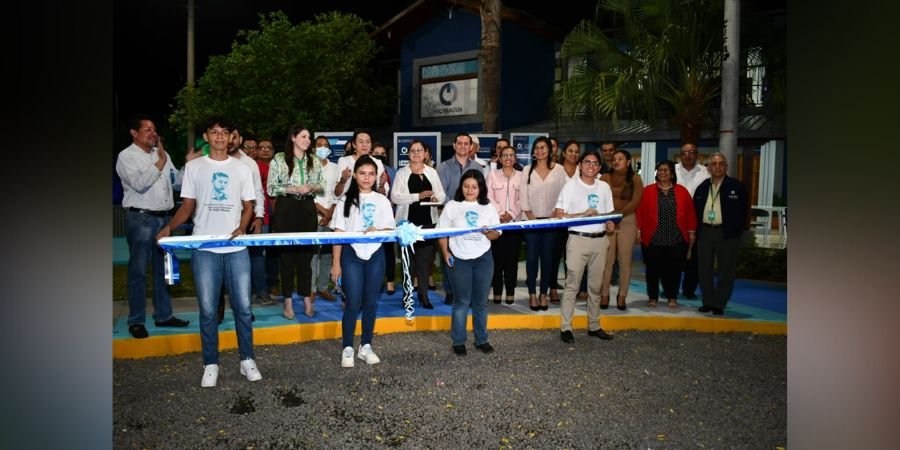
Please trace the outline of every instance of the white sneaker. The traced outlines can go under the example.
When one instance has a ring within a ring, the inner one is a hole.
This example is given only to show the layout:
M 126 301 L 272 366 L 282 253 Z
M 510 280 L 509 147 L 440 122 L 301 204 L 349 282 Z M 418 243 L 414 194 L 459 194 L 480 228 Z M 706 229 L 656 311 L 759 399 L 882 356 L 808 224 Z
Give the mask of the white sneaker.
M 347 368 L 354 367 L 354 351 L 351 346 L 347 346 L 342 350 L 341 366 Z
M 240 374 L 245 376 L 250 381 L 257 381 L 262 379 L 261 373 L 259 371 L 253 359 L 248 359 L 240 361 Z
M 204 365 L 204 373 L 201 382 L 201 387 L 215 387 L 216 385 L 219 372 L 219 366 L 216 364 Z
M 365 362 L 370 365 L 376 364 L 380 362 L 380 358 L 376 355 L 372 349 L 370 344 L 365 344 L 359 348 L 359 353 L 358 351 L 357 357 Z

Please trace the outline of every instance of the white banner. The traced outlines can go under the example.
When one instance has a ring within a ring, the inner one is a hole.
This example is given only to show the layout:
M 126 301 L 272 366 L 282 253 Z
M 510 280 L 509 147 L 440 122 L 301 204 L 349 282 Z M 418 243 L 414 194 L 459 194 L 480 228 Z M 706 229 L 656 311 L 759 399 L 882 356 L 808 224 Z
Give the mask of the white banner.
M 478 81 L 477 78 L 425 84 L 421 84 L 420 118 L 446 117 L 477 114 L 478 110 L 477 98 L 478 88 Z

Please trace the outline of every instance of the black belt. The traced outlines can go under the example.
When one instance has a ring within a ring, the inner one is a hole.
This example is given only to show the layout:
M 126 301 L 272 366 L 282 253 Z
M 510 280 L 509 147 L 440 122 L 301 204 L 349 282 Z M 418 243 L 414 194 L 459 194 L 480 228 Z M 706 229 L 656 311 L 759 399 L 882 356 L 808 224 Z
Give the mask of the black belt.
M 160 211 L 150 210 L 131 207 L 125 208 L 129 211 L 136 212 L 141 214 L 145 214 L 158 217 L 168 217 L 168 210 Z
M 718 224 L 714 225 L 712 224 L 704 223 L 702 224 L 704 227 L 713 228 L 721 228 L 722 226 L 722 224 Z
M 570 231 L 572 230 L 568 231 L 569 234 L 581 236 L 591 238 L 595 238 L 604 237 L 606 234 L 606 232 L 592 233 L 588 233 L 576 231 Z
M 291 198 L 297 200 L 314 200 L 315 196 L 316 195 L 305 194 L 307 195 L 296 194 L 286 193 L 282 196 L 284 197 Z

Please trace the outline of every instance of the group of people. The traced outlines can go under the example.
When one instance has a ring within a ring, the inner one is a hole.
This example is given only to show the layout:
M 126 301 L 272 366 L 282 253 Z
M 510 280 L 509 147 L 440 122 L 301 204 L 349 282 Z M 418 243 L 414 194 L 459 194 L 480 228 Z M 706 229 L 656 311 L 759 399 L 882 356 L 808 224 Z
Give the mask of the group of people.
M 162 254 L 156 243 L 191 218 L 195 235 L 237 235 L 264 232 L 363 232 L 394 229 L 402 220 L 426 228 L 467 227 L 479 229 L 467 234 L 415 243 L 411 266 L 417 281 L 416 296 L 421 308 L 433 308 L 427 288 L 436 254 L 439 249 L 446 303 L 452 305 L 451 328 L 452 351 L 459 356 L 466 355 L 466 323 L 471 310 L 475 348 L 487 354 L 493 351 L 487 331 L 487 302 L 514 304 L 520 244 L 525 241 L 527 290 L 531 310 L 548 310 L 548 303 L 560 303 L 560 338 L 567 343 L 575 342 L 571 324 L 576 299 L 587 300 L 590 337 L 613 339 L 599 327 L 600 310 L 609 307 L 614 270 L 618 264 L 617 309 L 626 310 L 633 244 L 640 242 L 647 268 L 649 306 L 657 306 L 660 280 L 669 307 L 677 307 L 678 278 L 685 267 L 684 295 L 690 298 L 699 281 L 703 296 L 702 311 L 721 315 L 731 293 L 738 235 L 745 225 L 747 194 L 740 182 L 725 175 L 727 164 L 721 153 L 710 156 L 709 171 L 696 163 L 696 145 L 684 144 L 679 165 L 667 160 L 657 164 L 656 182 L 644 188 L 627 151 L 604 142 L 599 151 L 582 152 L 577 141 L 566 142 L 561 153 L 555 138 L 537 138 L 532 145 L 530 163 L 522 168 L 509 141 L 500 138 L 489 161 L 478 160 L 473 136 L 459 132 L 453 141 L 454 156 L 434 166 L 429 145 L 417 140 L 409 144 L 409 163 L 395 171 L 385 161 L 387 147 L 373 142 L 371 132 L 357 129 L 337 163 L 329 162 L 330 142 L 301 125 L 290 129 L 283 152 L 274 153 L 271 140 L 243 139 L 230 121 L 220 116 L 209 119 L 202 130 L 209 154 L 189 150 L 185 167 L 179 171 L 171 164 L 150 117 L 136 117 L 130 128 L 134 143 L 120 153 L 116 169 L 123 182 L 129 250 L 129 332 L 136 338 L 144 338 L 145 270 L 149 260 L 154 272 L 154 318 L 157 326 L 188 326 L 188 322 L 174 317 L 162 275 Z M 253 357 L 251 296 L 264 300 L 277 262 L 284 317 L 294 319 L 292 295 L 302 296 L 305 315 L 314 316 L 313 300 L 317 293 L 330 301 L 329 281 L 341 290 L 343 301 L 341 366 L 353 367 L 355 358 L 372 365 L 381 362 L 372 346 L 377 304 L 386 278 L 388 292 L 393 291 L 393 244 L 355 243 L 326 246 L 224 247 L 193 250 L 192 261 L 199 308 L 204 367 L 202 387 L 215 386 L 218 374 L 218 329 L 224 305 L 223 287 L 227 289 L 236 325 L 242 374 L 252 381 L 262 379 Z M 513 221 L 594 216 L 621 212 L 619 222 L 501 232 L 487 227 Z M 183 203 L 171 218 L 172 192 L 179 184 Z M 361 315 L 362 331 L 358 347 L 354 350 L 354 331 Z M 565 285 L 556 283 L 560 261 L 566 265 Z

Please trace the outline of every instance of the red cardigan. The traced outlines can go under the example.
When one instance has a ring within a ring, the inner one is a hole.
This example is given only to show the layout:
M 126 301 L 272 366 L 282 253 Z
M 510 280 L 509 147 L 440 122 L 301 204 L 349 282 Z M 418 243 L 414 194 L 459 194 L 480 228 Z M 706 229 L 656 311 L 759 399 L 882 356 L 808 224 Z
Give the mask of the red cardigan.
M 658 194 L 659 190 L 656 183 L 644 187 L 642 198 L 636 213 L 637 226 L 641 233 L 641 246 L 649 246 L 650 242 L 658 227 Z M 675 184 L 676 222 L 686 243 L 690 243 L 689 231 L 696 231 L 697 221 L 694 205 L 690 194 L 683 185 Z

